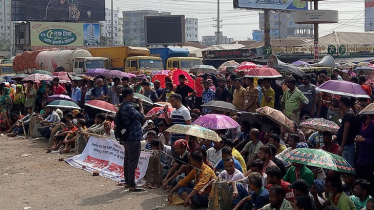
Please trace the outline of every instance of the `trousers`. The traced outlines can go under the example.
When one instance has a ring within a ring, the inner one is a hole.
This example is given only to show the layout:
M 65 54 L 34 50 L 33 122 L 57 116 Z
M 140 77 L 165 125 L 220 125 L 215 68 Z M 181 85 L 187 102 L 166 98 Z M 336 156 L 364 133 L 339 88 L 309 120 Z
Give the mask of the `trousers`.
M 124 145 L 125 150 L 124 165 L 124 175 L 126 184 L 128 184 L 130 188 L 131 187 L 136 187 L 135 177 L 135 173 L 137 168 L 140 155 L 141 151 L 141 145 L 140 141 L 135 141 L 133 142 L 125 142 Z

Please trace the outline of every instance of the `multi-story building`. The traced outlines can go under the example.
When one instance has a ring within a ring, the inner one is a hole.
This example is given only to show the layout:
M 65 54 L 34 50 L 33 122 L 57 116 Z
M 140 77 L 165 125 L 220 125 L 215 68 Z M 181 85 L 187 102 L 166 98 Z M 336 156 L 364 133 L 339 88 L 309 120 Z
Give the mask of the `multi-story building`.
M 10 0 L 0 0 L 0 39 L 4 38 L 6 39 L 10 39 L 11 35 L 11 19 L 10 4 Z
M 198 19 L 196 18 L 186 18 L 185 21 L 185 41 L 188 42 L 197 42 L 199 41 L 198 34 Z
M 126 46 L 145 46 L 145 30 L 144 17 L 147 16 L 160 16 L 171 15 L 171 13 L 169 12 L 160 12 L 152 10 L 138 10 L 136 11 L 123 11 L 123 39 L 125 43 Z
M 227 36 L 223 36 L 223 32 L 221 30 L 220 35 L 219 44 L 217 40 L 217 35 L 211 36 L 203 36 L 202 39 L 202 44 L 208 46 L 224 44 L 229 44 L 235 41 L 233 38 L 228 38 Z M 216 32 L 215 32 L 216 34 L 218 33 Z
M 101 28 L 101 41 L 102 45 L 111 45 L 111 35 L 112 31 L 111 26 L 112 28 L 111 15 L 111 9 L 106 8 L 105 11 L 106 11 L 105 20 L 100 22 Z M 116 10 L 113 10 L 113 45 L 123 45 L 122 30 L 122 23 L 120 20 L 120 11 L 118 7 Z
M 313 38 L 313 30 L 314 28 L 312 24 L 295 24 L 294 19 L 294 13 L 284 12 L 275 12 L 270 14 L 270 28 L 271 26 L 270 35 L 271 39 L 282 39 L 290 37 L 300 37 Z M 253 36 L 253 40 L 259 41 L 263 41 L 264 37 L 264 13 L 259 13 L 259 25 L 260 31 L 254 30 L 252 34 Z

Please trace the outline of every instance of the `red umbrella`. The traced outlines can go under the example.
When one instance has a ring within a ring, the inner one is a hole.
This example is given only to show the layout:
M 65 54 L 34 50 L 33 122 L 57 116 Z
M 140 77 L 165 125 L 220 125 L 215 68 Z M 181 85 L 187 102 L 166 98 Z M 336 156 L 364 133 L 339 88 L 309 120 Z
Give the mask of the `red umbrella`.
M 180 69 L 175 68 L 169 72 L 169 76 L 172 81 L 173 84 L 178 85 L 179 85 L 179 75 L 184 75 L 186 78 L 185 84 L 192 88 L 193 90 L 195 87 L 195 82 L 192 78 L 187 72 Z
M 257 67 L 258 66 L 254 63 L 250 62 L 244 62 L 242 63 L 238 66 L 236 67 L 235 72 L 243 72 L 241 71 L 247 72 L 252 69 Z
M 272 68 L 253 68 L 252 70 L 251 68 L 245 77 L 262 78 L 275 78 L 282 77 L 282 75 L 276 70 Z
M 98 100 L 92 100 L 87 103 L 85 103 L 85 105 L 90 107 L 98 109 L 103 111 L 115 113 L 118 111 L 118 108 L 114 105 L 104 101 Z
M 66 75 L 64 76 L 53 76 L 53 78 L 59 78 L 60 81 L 71 81 L 71 79 Z
M 155 107 L 151 109 L 146 115 L 148 117 L 150 117 L 156 114 L 159 114 L 159 117 L 157 118 L 164 118 L 164 114 L 163 113 L 164 107 Z M 175 109 L 169 106 L 168 111 L 167 111 L 168 113 L 169 118 L 171 116 L 171 112 Z
M 161 82 L 160 83 L 161 88 L 165 88 L 166 87 L 165 78 L 169 76 L 168 75 L 164 75 L 163 74 L 159 75 L 154 75 L 152 78 L 152 83 L 157 80 Z

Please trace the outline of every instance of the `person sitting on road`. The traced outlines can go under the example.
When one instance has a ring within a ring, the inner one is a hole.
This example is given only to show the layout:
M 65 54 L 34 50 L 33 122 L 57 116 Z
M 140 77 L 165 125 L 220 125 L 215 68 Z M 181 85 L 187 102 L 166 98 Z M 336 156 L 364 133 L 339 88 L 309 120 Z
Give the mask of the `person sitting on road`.
M 222 159 L 216 164 L 214 168 L 214 172 L 220 172 L 224 170 L 225 168 L 224 163 L 224 159 L 229 158 L 227 157 L 232 157 L 232 152 L 231 148 L 227 147 L 223 147 L 225 148 L 222 148 Z M 235 168 L 241 172 L 242 174 L 243 172 L 243 170 L 241 166 L 239 161 L 234 158 L 232 158 L 234 163 Z
M 9 134 L 8 133 L 8 137 L 14 137 L 21 134 L 21 135 L 28 132 L 31 119 L 31 117 L 33 113 L 33 107 L 28 107 L 27 110 L 28 114 L 13 125 L 13 132 Z M 10 128 L 9 131 L 11 130 Z
M 62 153 L 69 153 L 71 149 L 75 148 L 75 144 L 76 136 L 78 132 L 78 131 L 83 130 L 83 131 L 87 130 L 86 125 L 86 123 L 84 119 L 79 119 L 77 125 L 77 130 L 73 131 L 74 132 L 69 133 L 63 141 L 63 143 L 65 146 L 65 148 L 59 152 Z
M 55 125 L 59 123 L 61 119 L 59 115 L 56 112 L 56 111 L 49 107 L 45 107 L 44 111 L 48 117 L 45 119 L 44 119 L 41 117 L 39 117 L 40 122 L 43 126 L 43 124 L 48 125 L 47 127 L 41 128 L 38 129 L 39 133 L 44 137 L 48 139 L 50 138 L 51 132 L 51 131 Z
M 63 129 L 62 131 L 58 131 L 53 137 L 53 141 L 54 145 L 51 148 L 47 149 L 47 153 L 49 153 L 52 151 L 56 151 L 60 148 L 63 143 L 63 141 L 67 135 L 72 133 L 72 132 L 77 130 L 78 128 L 74 126 L 72 122 L 65 119 L 64 118 L 60 124 Z

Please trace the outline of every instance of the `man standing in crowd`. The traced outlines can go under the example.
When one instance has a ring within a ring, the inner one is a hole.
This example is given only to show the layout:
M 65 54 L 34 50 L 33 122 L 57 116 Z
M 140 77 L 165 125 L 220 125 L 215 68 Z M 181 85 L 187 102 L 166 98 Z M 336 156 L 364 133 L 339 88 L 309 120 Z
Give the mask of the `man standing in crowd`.
M 272 79 L 271 86 L 271 87 L 274 91 L 275 93 L 274 108 L 278 110 L 281 110 L 282 106 L 281 103 L 281 99 L 283 95 L 283 91 L 282 87 L 278 84 L 276 83 L 276 79 Z
M 300 113 L 300 118 L 301 120 L 304 115 L 309 115 L 309 117 L 314 118 L 318 99 L 318 94 L 314 85 L 310 84 L 311 76 L 309 75 L 304 75 L 302 81 L 303 81 L 303 85 L 299 86 L 299 90 L 303 93 L 308 100 L 309 101 L 308 104 L 303 107 Z
M 263 81 L 263 85 L 261 89 L 261 92 L 263 96 L 261 103 L 261 107 L 263 107 L 267 106 L 273 108 L 274 108 L 275 92 L 271 87 L 271 80 L 268 78 L 264 78 Z
M 301 91 L 297 88 L 296 87 L 296 80 L 292 78 L 287 81 L 287 87 L 290 88 L 286 90 L 282 98 L 282 110 L 284 110 L 284 114 L 291 120 L 298 124 L 299 123 L 300 115 L 300 111 L 302 110 L 305 105 L 309 103 L 309 101 Z
M 144 96 L 145 96 L 151 99 L 154 104 L 158 99 L 158 96 L 156 92 L 157 91 L 152 90 L 150 86 L 150 83 L 145 81 L 145 82 L 142 83 L 142 84 L 144 91 Z
M 204 104 L 209 102 L 213 100 L 214 100 L 215 96 L 215 92 L 211 89 L 210 88 L 210 83 L 208 81 L 204 81 L 204 91 L 202 93 L 202 103 Z M 211 111 L 211 109 L 207 108 L 203 108 L 203 114 L 209 114 Z
M 139 112 L 131 105 L 134 100 L 134 93 L 132 89 L 127 88 L 122 91 L 123 101 L 120 110 L 122 119 L 126 129 L 125 134 L 127 138 L 124 144 L 125 151 L 124 166 L 124 173 L 126 185 L 129 187 L 129 191 L 133 192 L 137 192 L 142 190 L 140 188 L 136 188 L 135 175 L 135 171 L 137 167 L 140 155 L 141 149 L 141 145 L 140 141 L 143 139 L 143 135 L 142 128 L 141 124 L 144 118 L 144 114 L 142 102 L 139 98 Z
M 34 87 L 34 83 L 33 81 L 29 81 L 27 82 L 26 99 L 25 104 L 25 108 L 33 107 L 35 106 L 35 102 L 37 93 L 37 91 Z
M 230 103 L 231 102 L 230 97 L 230 92 L 228 88 L 226 87 L 226 83 L 224 79 L 219 79 L 219 88 L 217 88 L 217 90 L 215 94 L 215 100 L 218 101 L 222 101 Z
M 107 100 L 108 96 L 108 87 L 104 85 L 104 83 L 103 79 L 99 78 L 95 80 L 97 85 L 92 91 L 91 100 Z
M 179 75 L 179 83 L 180 83 L 177 87 L 176 93 L 180 95 L 182 99 L 181 100 L 183 106 L 188 107 L 188 97 L 193 97 L 196 93 L 196 91 L 184 83 L 186 79 L 184 75 Z M 191 94 L 191 95 L 188 94 L 192 93 Z
M 119 97 L 117 93 L 117 88 L 119 84 L 120 86 L 121 80 L 119 78 L 115 77 L 113 80 L 113 84 L 114 83 L 111 87 L 109 87 L 108 91 L 108 95 L 109 103 L 114 104 L 112 105 L 116 105 L 120 104 L 119 99 Z
M 245 97 L 246 90 L 241 86 L 241 82 L 239 78 L 238 78 L 234 80 L 234 85 L 235 89 L 233 95 L 233 99 L 232 104 L 240 111 L 244 111 Z
M 81 108 L 84 104 L 81 103 L 82 96 L 82 92 L 80 88 L 78 86 L 78 82 L 77 80 L 73 80 L 72 83 L 72 93 L 71 97 Z
M 154 88 L 156 92 L 158 97 L 160 97 L 162 94 L 164 90 L 165 89 L 161 88 L 161 85 L 159 80 L 156 80 L 152 83 L 154 84 Z
M 59 83 L 59 78 L 57 77 L 53 79 L 53 83 L 52 92 L 54 95 L 58 95 L 63 94 L 67 95 L 67 92 L 64 87 L 62 87 Z

